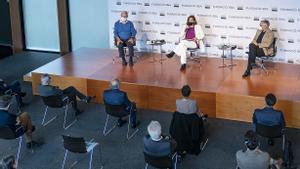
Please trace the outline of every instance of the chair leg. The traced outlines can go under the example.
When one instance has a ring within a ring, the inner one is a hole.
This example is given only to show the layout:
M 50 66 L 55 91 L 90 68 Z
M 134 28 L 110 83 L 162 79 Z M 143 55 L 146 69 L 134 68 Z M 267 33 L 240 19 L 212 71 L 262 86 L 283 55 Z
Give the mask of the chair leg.
M 148 163 L 146 163 L 145 168 L 146 169 L 148 169 Z
M 22 145 L 22 142 L 23 138 L 21 137 L 19 137 L 18 149 L 17 152 L 16 159 L 16 163 L 18 166 L 18 162 L 20 158 L 21 149 Z
M 92 167 L 93 155 L 93 150 L 92 148 L 91 152 L 89 164 L 89 169 L 93 168 Z
M 205 148 L 207 144 L 208 140 L 208 139 L 207 137 L 205 141 L 201 143 L 201 150 L 202 152 Z
M 113 130 L 116 126 L 116 124 L 111 128 L 107 131 L 107 129 L 109 118 L 110 117 L 107 113 L 105 125 L 103 131 L 103 135 L 105 136 L 109 134 L 109 133 L 113 131 Z
M 130 123 L 128 123 L 127 135 L 127 139 L 129 140 L 140 130 L 138 128 L 136 129 L 130 134 Z
M 45 121 L 47 115 L 48 109 L 50 107 L 46 106 L 46 110 L 45 108 L 43 119 L 42 122 L 42 126 L 46 126 L 47 125 L 57 118 L 57 115 L 46 122 Z
M 64 169 L 67 158 L 68 152 L 68 150 L 65 150 L 65 152 L 63 162 L 61 169 Z
M 65 107 L 64 118 L 63 128 L 66 129 L 67 129 L 73 125 L 76 121 L 76 117 L 74 120 L 75 121 L 72 121 L 67 127 L 66 125 L 67 121 L 68 109 L 68 103 Z

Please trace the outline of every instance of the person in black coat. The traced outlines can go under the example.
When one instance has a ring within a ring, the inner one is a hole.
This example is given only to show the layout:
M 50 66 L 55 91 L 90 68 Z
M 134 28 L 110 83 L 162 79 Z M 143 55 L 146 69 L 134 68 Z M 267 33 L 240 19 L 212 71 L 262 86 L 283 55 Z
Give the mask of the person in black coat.
M 193 114 L 185 114 L 177 112 L 176 111 L 173 115 L 169 131 L 171 135 L 171 137 L 175 139 L 177 143 L 177 151 L 179 155 L 184 155 L 185 153 L 198 155 L 201 151 L 200 147 L 201 143 L 204 139 L 204 135 L 205 133 L 204 129 L 203 120 L 199 115 L 195 113 Z

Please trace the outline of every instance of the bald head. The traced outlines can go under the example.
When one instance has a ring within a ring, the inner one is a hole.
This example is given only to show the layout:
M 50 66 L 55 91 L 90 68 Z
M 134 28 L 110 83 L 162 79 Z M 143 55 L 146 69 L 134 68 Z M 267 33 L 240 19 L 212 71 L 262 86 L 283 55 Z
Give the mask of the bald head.
M 119 89 L 120 83 L 121 82 L 117 79 L 115 79 L 111 81 L 110 84 L 112 89 Z

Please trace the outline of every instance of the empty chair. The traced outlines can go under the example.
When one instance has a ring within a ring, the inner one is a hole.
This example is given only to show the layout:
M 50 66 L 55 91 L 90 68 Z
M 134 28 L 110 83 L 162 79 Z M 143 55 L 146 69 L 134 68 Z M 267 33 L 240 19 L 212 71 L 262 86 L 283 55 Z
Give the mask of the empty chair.
M 113 105 L 105 104 L 105 110 L 107 114 L 107 115 L 104 128 L 103 131 L 103 133 L 105 136 L 109 134 L 117 125 L 118 124 L 113 125 L 110 129 L 107 129 L 110 116 L 120 118 L 128 116 L 131 116 L 131 112 L 130 114 L 125 113 L 125 107 L 122 105 Z M 130 134 L 130 119 L 127 128 L 127 135 L 126 135 L 128 140 L 132 138 L 139 130 L 138 128 L 136 129 Z
M 90 169 L 92 168 L 93 156 L 93 152 L 95 147 L 99 145 L 98 143 L 93 141 L 93 139 L 88 142 L 85 141 L 83 137 L 75 137 L 67 136 L 63 135 L 63 140 L 65 151 L 63 162 L 61 169 L 64 169 L 67 159 L 69 151 L 70 152 L 80 154 L 85 154 L 90 153 L 89 168 Z M 74 162 L 70 168 L 75 167 L 73 166 L 77 164 L 77 160 L 76 162 Z M 103 168 L 103 165 L 101 163 L 101 169 Z M 101 157 L 101 154 L 100 155 Z
M 76 116 L 75 118 L 67 127 L 67 118 L 69 106 L 72 102 L 69 101 L 68 97 L 64 97 L 61 95 L 55 95 L 53 96 L 42 96 L 42 99 L 44 103 L 46 106 L 44 113 L 43 119 L 42 121 L 42 125 L 45 126 L 47 125 L 55 119 L 56 119 L 57 115 L 46 122 L 45 121 L 47 114 L 49 106 L 51 108 L 63 108 L 64 110 L 64 117 L 63 128 L 66 129 L 73 125 L 76 121 Z
M 282 150 L 284 150 L 285 142 L 285 129 L 283 129 L 281 125 L 279 125 L 269 126 L 258 123 L 256 125 L 256 132 L 259 136 L 264 137 L 269 139 L 282 138 Z

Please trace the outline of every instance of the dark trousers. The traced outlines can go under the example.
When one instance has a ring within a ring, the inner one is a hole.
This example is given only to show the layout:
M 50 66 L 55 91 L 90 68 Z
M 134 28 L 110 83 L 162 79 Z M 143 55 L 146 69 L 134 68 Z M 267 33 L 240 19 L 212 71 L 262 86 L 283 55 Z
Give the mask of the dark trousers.
M 134 55 L 134 44 L 130 43 L 128 43 L 128 40 L 123 40 L 122 39 L 123 43 L 121 43 L 116 47 L 118 47 L 119 55 L 122 59 L 125 59 L 125 56 L 124 47 L 127 47 L 129 52 L 129 56 L 131 60 Z
M 132 102 L 132 104 L 130 106 L 126 107 L 125 111 L 126 110 L 125 114 L 127 115 L 131 115 L 129 117 L 130 122 L 132 125 L 136 125 L 136 111 L 137 111 L 136 107 L 136 103 Z
M 249 43 L 249 49 L 248 60 L 247 71 L 250 71 L 251 69 L 251 65 L 254 64 L 255 64 L 256 57 L 259 56 L 265 56 L 264 52 L 262 48 L 258 48 L 260 47 L 255 45 L 256 44 L 251 43 L 250 45 Z
M 69 101 L 73 101 L 72 105 L 75 111 L 78 111 L 79 110 L 77 106 L 77 101 L 76 97 L 77 97 L 82 100 L 86 98 L 86 96 L 77 90 L 75 87 L 71 86 L 63 90 L 63 94 L 66 95 L 69 99 Z

